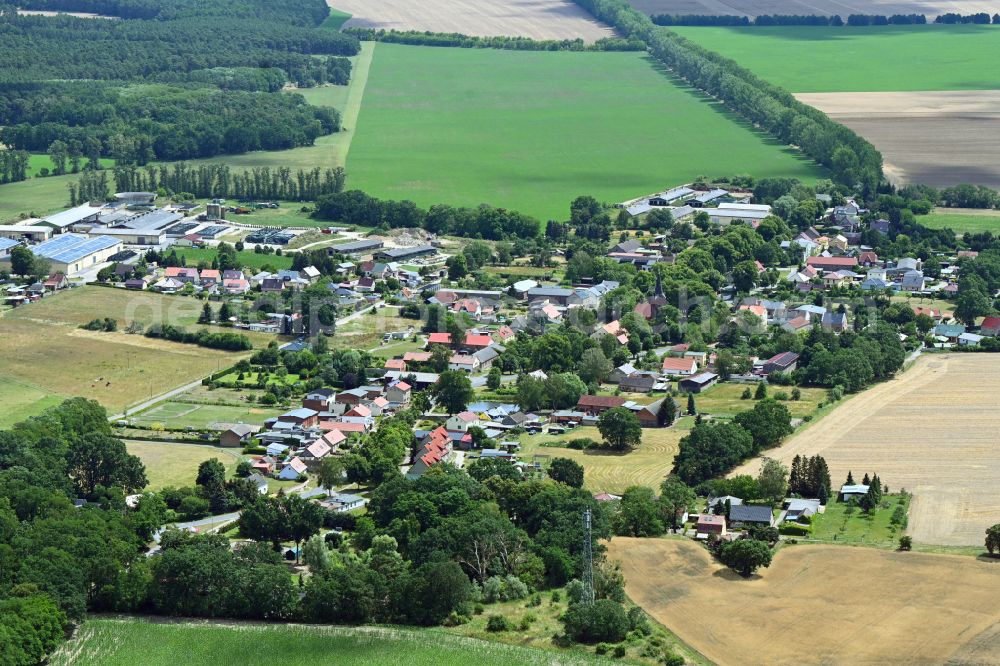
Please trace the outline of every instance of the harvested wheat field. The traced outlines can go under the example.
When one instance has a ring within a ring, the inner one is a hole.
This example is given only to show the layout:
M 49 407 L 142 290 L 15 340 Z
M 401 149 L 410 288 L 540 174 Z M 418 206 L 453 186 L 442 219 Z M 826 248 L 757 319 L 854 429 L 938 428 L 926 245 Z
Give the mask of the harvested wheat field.
M 929 20 L 938 15 L 951 12 L 970 14 L 981 12 L 995 13 L 996 5 L 985 0 L 940 0 L 927 2 L 920 0 L 799 0 L 628 0 L 632 6 L 647 14 L 694 15 L 742 15 L 752 17 L 762 15 L 840 15 L 846 20 L 850 14 L 875 14 L 888 16 L 894 14 L 926 14 Z
M 616 538 L 610 543 L 608 557 L 622 562 L 628 596 L 691 647 L 718 664 L 1000 664 L 1000 607 L 996 603 L 996 592 L 1000 587 L 1000 563 L 958 556 L 895 552 L 834 546 L 788 546 L 777 553 L 769 569 L 746 581 L 715 561 L 703 547 L 688 540 Z
M 941 187 L 964 183 L 977 183 L 1000 188 L 1000 90 L 982 91 L 823 93 L 803 93 L 795 95 L 799 100 L 823 111 L 835 120 L 846 125 L 872 142 L 884 156 L 886 173 L 897 185 L 915 182 Z
M 568 0 L 434 0 L 418 3 L 411 0 L 328 0 L 328 4 L 337 10 L 351 14 L 352 18 L 344 24 L 344 28 L 359 27 L 404 31 L 409 30 L 465 34 L 475 36 L 500 36 L 527 37 L 535 39 L 582 39 L 589 42 L 614 35 L 612 30 L 596 21 L 580 7 Z
M 996 444 L 1000 419 L 1000 356 L 989 354 L 930 354 L 920 357 L 913 367 L 894 379 L 851 398 L 813 426 L 787 440 L 781 447 L 767 453 L 788 465 L 794 456 L 822 454 L 829 464 L 834 485 L 842 483 L 850 469 L 859 480 L 865 472 L 876 472 L 893 493 L 904 487 L 913 494 L 908 532 L 916 542 L 945 545 L 983 545 L 986 527 L 1000 522 L 1000 445 Z M 752 459 L 733 473 L 757 474 L 761 462 Z

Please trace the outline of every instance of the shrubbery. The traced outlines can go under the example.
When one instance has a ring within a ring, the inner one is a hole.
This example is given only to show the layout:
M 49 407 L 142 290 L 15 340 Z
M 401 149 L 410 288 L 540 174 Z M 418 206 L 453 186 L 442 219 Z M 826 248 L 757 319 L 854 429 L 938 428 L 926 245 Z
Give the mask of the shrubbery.
M 562 621 L 567 635 L 576 642 L 588 643 L 607 642 L 616 643 L 624 639 L 630 628 L 629 620 L 621 604 L 609 599 L 598 599 L 591 604 L 581 603 L 572 604 L 564 615 Z

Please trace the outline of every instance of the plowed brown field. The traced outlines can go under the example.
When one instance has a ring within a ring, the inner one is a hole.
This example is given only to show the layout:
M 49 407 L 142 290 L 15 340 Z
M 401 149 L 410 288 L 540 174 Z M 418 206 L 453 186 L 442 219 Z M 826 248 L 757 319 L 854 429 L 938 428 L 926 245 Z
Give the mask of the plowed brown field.
M 683 641 L 713 661 L 721 665 L 880 664 L 1000 664 L 1000 609 L 995 596 L 1000 586 L 1000 562 L 983 562 L 967 557 L 832 546 L 796 546 L 778 551 L 769 569 L 746 581 L 713 560 L 702 546 L 686 540 L 616 538 L 610 544 L 608 557 L 622 562 L 628 596 Z

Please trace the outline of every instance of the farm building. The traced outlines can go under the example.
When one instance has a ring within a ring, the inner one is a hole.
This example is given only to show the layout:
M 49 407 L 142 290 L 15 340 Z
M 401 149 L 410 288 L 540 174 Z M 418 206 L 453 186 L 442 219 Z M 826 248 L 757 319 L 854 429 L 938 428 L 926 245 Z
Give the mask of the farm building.
M 689 393 L 699 393 L 705 391 L 716 383 L 720 377 L 717 374 L 708 372 L 703 372 L 694 376 L 683 379 L 678 383 L 678 387 L 681 391 Z
M 90 235 L 100 234 L 116 238 L 129 245 L 162 245 L 166 239 L 167 230 L 183 218 L 181 213 L 164 209 L 145 212 L 118 219 L 104 223 L 104 218 L 98 218 L 98 223 L 89 230 Z
M 0 259 L 9 257 L 10 251 L 19 244 L 18 242 L 7 238 L 0 238 Z
M 723 189 L 714 189 L 709 191 L 704 192 L 689 200 L 688 204 L 696 208 L 701 208 L 720 199 L 730 193 Z
M 383 241 L 375 240 L 360 240 L 333 246 L 329 248 L 332 252 L 336 252 L 347 255 L 358 255 L 373 252 L 383 247 Z
M 1000 332 L 1000 317 L 994 316 L 988 316 L 983 319 L 980 328 L 980 333 L 985 336 L 992 336 L 996 337 Z
M 749 223 L 762 220 L 771 214 L 771 206 L 760 204 L 749 204 L 723 203 L 716 208 L 708 210 L 710 221 L 715 224 L 723 225 L 727 225 L 735 221 L 740 220 Z
M 22 224 L 18 225 L 0 225 L 0 238 L 16 240 L 29 240 L 37 242 L 48 240 L 52 236 L 53 229 L 48 226 L 37 226 L 33 224 Z
M 765 361 L 762 371 L 765 376 L 774 372 L 793 372 L 796 368 L 799 355 L 793 352 L 784 352 L 777 354 Z
M 48 261 L 52 271 L 62 273 L 67 276 L 74 276 L 109 260 L 110 257 L 121 250 L 122 244 L 120 240 L 106 236 L 99 236 L 91 238 L 77 234 L 64 234 L 29 248 L 35 255 Z
M 241 424 L 236 424 L 220 434 L 220 445 L 224 447 L 244 447 L 250 440 L 254 434 L 260 431 L 260 426 Z
M 376 254 L 376 259 L 384 261 L 400 261 L 411 260 L 418 257 L 432 255 L 437 253 L 437 249 L 430 245 L 422 245 L 411 247 L 386 249 L 381 251 Z
M 83 205 L 54 214 L 42 219 L 38 222 L 38 226 L 46 226 L 51 228 L 57 233 L 61 233 L 66 231 L 75 224 L 91 221 L 96 221 L 99 214 L 105 208 L 102 206 L 92 206 L 88 204 Z
M 843 269 L 851 269 L 857 266 L 857 257 L 833 257 L 815 256 L 809 257 L 806 261 L 807 265 L 814 268 L 829 271 L 837 271 Z
M 757 525 L 772 526 L 774 521 L 772 511 L 770 506 L 753 505 L 740 504 L 742 505 L 731 505 L 730 510 L 729 518 L 731 526 L 742 526 Z
M 623 398 L 615 396 L 606 396 L 582 395 L 577 404 L 577 410 L 581 411 L 594 416 L 598 416 L 608 410 L 614 408 L 621 407 L 627 401 Z

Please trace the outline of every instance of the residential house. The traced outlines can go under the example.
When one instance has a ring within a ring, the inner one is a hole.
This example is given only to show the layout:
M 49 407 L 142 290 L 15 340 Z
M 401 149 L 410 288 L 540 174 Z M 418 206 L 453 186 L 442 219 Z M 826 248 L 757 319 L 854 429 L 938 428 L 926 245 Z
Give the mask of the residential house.
M 493 344 L 493 340 L 489 335 L 483 334 L 475 334 L 471 332 L 468 332 L 465 337 L 462 347 L 471 351 L 475 351 L 489 347 Z
M 479 362 L 479 369 L 482 371 L 488 371 L 492 366 L 494 361 L 498 358 L 503 350 L 496 345 L 493 345 L 476 351 L 472 356 Z
M 254 473 L 246 478 L 250 482 L 260 495 L 267 495 L 269 488 L 268 480 L 260 474 Z
M 51 291 L 58 291 L 69 287 L 69 282 L 65 275 L 59 271 L 50 275 L 43 283 L 46 290 Z
M 392 403 L 404 405 L 409 404 L 412 394 L 412 388 L 409 383 L 402 381 L 394 381 L 387 386 L 385 394 L 385 399 Z
M 570 299 L 574 294 L 574 290 L 560 287 L 536 287 L 527 291 L 527 297 L 529 301 L 542 300 L 546 300 L 563 306 L 568 305 Z
M 336 394 L 335 398 L 335 402 L 351 406 L 361 404 L 362 401 L 367 399 L 367 392 L 362 388 L 354 388 L 348 390 L 342 391 Z
M 819 499 L 787 498 L 784 503 L 786 512 L 783 520 L 797 522 L 805 518 L 810 518 L 820 512 L 822 505 Z
M 678 358 L 667 356 L 662 360 L 662 370 L 663 374 L 673 376 L 687 376 L 694 375 L 698 370 L 698 365 L 696 360 L 690 357 Z
M 1000 333 L 1000 317 L 996 316 L 986 316 L 984 319 L 980 327 L 980 334 L 986 336 L 997 337 Z
M 472 425 L 476 425 L 480 421 L 479 417 L 474 413 L 469 411 L 465 411 L 451 416 L 446 420 L 445 427 L 448 431 L 459 432 L 466 432 Z
M 626 399 L 616 396 L 606 396 L 584 395 L 579 399 L 576 407 L 578 411 L 594 416 L 598 416 L 610 409 L 620 407 L 626 403 Z
M 903 274 L 900 288 L 902 291 L 913 292 L 923 291 L 926 287 L 927 280 L 921 271 L 911 270 Z
M 428 346 L 433 345 L 437 345 L 452 346 L 452 340 L 451 333 L 443 332 L 429 334 L 427 342 Z
M 724 515 L 702 514 L 698 514 L 696 522 L 696 533 L 700 536 L 714 534 L 720 536 L 724 536 L 727 532 L 726 519 Z
M 953 325 L 945 324 L 938 324 L 933 330 L 933 335 L 943 338 L 947 341 L 955 343 L 961 335 L 966 332 L 966 326 L 958 324 Z
M 328 412 L 332 410 L 336 395 L 336 391 L 329 388 L 321 388 L 308 392 L 302 401 L 303 408 L 319 412 Z
M 660 427 L 658 415 L 663 400 L 670 400 L 674 399 L 668 396 L 655 401 L 642 407 L 635 413 L 642 427 Z
M 832 331 L 838 333 L 842 333 L 848 329 L 848 317 L 846 313 L 836 312 L 826 312 L 822 315 L 821 324 L 824 330 Z
M 455 354 L 449 358 L 449 370 L 459 370 L 467 372 L 474 372 L 479 369 L 480 363 L 476 357 L 471 355 Z
M 199 277 L 202 284 L 206 286 L 216 284 L 222 280 L 220 270 L 212 269 L 203 269 L 200 273 Z
M 388 359 L 384 362 L 383 367 L 384 369 L 389 370 L 406 371 L 406 363 L 400 358 L 394 358 L 392 359 Z
M 290 461 L 288 461 L 278 474 L 277 477 L 283 480 L 296 480 L 306 474 L 308 468 L 304 461 L 297 457 L 293 457 Z

